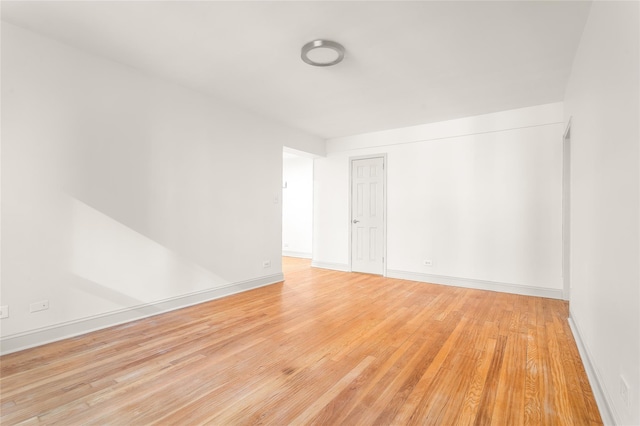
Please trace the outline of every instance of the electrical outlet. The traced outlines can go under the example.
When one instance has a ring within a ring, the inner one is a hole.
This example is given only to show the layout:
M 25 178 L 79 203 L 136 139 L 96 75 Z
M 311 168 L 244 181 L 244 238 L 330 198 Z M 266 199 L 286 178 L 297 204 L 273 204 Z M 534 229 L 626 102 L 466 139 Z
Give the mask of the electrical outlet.
M 30 304 L 30 313 L 38 312 L 41 311 L 49 309 L 49 301 L 47 300 L 44 300 Z
M 9 310 L 8 305 L 3 305 L 1 306 L 0 307 L 0 319 L 7 318 L 9 317 Z
M 620 396 L 622 400 L 627 408 L 630 408 L 629 390 L 629 386 L 628 385 L 622 376 L 620 376 Z
M 285 242 L 284 244 L 284 248 L 288 248 L 289 247 L 289 243 Z
M 264 260 L 262 264 L 263 268 L 270 268 L 271 266 L 271 262 L 268 260 Z
M 426 266 L 433 266 L 433 261 L 431 259 L 427 259 L 423 261 L 423 265 Z

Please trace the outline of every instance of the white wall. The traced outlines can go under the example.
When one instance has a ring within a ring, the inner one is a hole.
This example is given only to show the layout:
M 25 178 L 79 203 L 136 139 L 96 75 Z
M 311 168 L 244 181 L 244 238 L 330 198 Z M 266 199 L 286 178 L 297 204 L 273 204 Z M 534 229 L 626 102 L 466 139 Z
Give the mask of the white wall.
M 583 355 L 603 415 L 619 424 L 640 425 L 640 200 L 639 143 L 640 139 L 639 76 L 639 16 L 640 10 L 638 2 L 594 2 L 574 62 L 566 94 L 566 119 L 571 118 L 571 204 L 571 287 L 570 309 L 576 337 L 582 343 Z M 622 402 L 620 394 L 620 376 L 631 386 L 628 407 Z
M 283 220 L 282 250 L 283 255 L 296 257 L 311 258 L 312 248 L 313 197 L 313 159 L 286 154 L 283 160 L 283 181 L 288 185 L 283 191 L 282 200 Z
M 316 184 L 314 230 L 314 265 L 338 269 L 349 269 L 349 156 L 387 153 L 387 276 L 561 298 L 562 279 L 561 260 L 562 133 L 564 128 L 561 103 L 535 107 L 407 128 L 331 140 L 327 142 L 328 156 L 315 161 Z M 433 260 L 433 266 L 423 266 L 425 259 Z
M 81 52 L 3 22 L 2 29 L 2 305 L 9 305 L 10 317 L 2 320 L 2 348 L 5 352 L 241 290 L 281 280 L 281 211 L 282 145 L 322 154 L 324 142 L 192 91 L 136 72 L 132 69 Z M 50 309 L 29 314 L 29 304 L 48 298 Z M 263 269 L 262 260 L 271 260 L 271 268 Z

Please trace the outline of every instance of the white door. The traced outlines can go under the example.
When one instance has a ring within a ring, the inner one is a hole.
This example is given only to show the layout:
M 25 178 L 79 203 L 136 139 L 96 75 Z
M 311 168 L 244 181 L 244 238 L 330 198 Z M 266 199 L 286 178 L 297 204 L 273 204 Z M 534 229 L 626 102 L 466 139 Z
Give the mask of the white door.
M 384 271 L 384 181 L 384 157 L 373 158 L 352 160 L 351 165 L 352 180 L 351 195 L 352 204 L 351 209 L 351 271 L 383 275 Z

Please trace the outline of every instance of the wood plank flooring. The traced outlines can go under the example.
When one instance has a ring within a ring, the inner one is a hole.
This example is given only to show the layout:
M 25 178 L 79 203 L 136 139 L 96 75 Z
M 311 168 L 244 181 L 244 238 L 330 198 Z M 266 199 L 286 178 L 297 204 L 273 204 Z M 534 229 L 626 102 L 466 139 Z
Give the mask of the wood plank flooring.
M 385 425 L 425 424 L 434 425 L 593 425 L 602 423 L 567 321 L 568 305 L 562 301 L 435 285 L 311 268 L 308 260 L 284 258 L 285 282 L 6 356 L 0 357 L 0 424 L 20 424 L 215 425 L 268 424 Z

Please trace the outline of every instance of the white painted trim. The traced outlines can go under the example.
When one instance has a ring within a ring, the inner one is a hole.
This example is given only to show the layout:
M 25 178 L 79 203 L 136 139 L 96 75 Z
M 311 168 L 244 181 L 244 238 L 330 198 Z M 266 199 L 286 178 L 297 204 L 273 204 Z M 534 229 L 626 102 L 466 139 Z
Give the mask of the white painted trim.
M 488 281 L 482 280 L 435 275 L 413 272 L 397 270 L 387 270 L 387 277 L 392 278 L 403 279 L 421 282 L 459 287 L 502 292 L 530 296 L 558 299 L 562 299 L 562 289 L 550 289 L 546 288 Z
M 570 132 L 571 128 L 572 116 L 570 116 L 568 121 L 567 122 L 563 135 L 563 140 L 569 138 L 570 138 Z
M 155 302 L 143 304 L 123 309 L 37 329 L 0 338 L 0 354 L 4 355 L 10 353 L 73 337 L 91 332 L 194 305 L 242 292 L 284 281 L 284 277 L 282 273 L 270 275 L 249 280 L 237 282 L 214 288 L 162 300 Z
M 312 253 L 308 252 L 287 251 L 283 250 L 282 252 L 282 256 L 288 257 L 292 257 L 310 259 L 312 258 Z
M 317 261 L 313 260 L 311 263 L 312 268 L 313 267 L 333 270 L 345 272 L 350 272 L 350 268 L 348 264 L 347 264 L 328 262 Z
M 563 135 L 562 144 L 562 268 L 563 290 L 563 300 L 570 300 L 571 278 L 571 205 L 571 141 L 570 137 L 571 127 L 571 118 L 570 116 Z
M 586 371 L 588 379 L 604 424 L 605 425 L 615 425 L 622 424 L 615 410 L 610 396 L 603 385 L 604 383 L 593 361 L 589 351 L 583 339 L 579 328 L 577 324 L 574 320 L 575 314 L 570 310 L 568 320 L 573 336 L 578 348 L 581 359 Z

